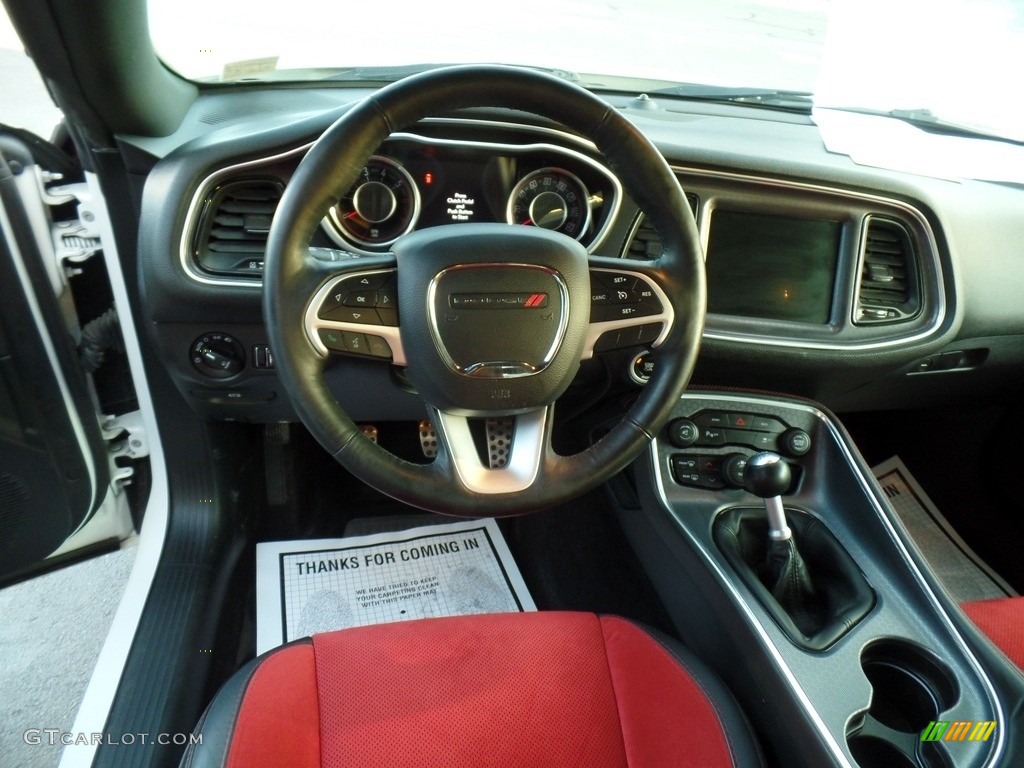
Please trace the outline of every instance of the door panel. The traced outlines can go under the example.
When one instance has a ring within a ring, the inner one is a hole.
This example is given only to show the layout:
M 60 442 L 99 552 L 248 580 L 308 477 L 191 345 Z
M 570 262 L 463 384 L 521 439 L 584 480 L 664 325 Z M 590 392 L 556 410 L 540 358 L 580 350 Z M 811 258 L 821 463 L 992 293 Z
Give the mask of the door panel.
M 49 222 L 41 202 L 31 191 L 35 188 L 33 159 L 24 146 L 10 139 L 0 140 L 0 582 L 18 577 L 55 550 L 91 516 L 106 496 L 109 482 L 109 463 L 88 381 L 79 364 L 74 337 L 66 321 L 66 304 L 62 309 L 60 272 L 47 251 L 49 233 L 39 222 Z

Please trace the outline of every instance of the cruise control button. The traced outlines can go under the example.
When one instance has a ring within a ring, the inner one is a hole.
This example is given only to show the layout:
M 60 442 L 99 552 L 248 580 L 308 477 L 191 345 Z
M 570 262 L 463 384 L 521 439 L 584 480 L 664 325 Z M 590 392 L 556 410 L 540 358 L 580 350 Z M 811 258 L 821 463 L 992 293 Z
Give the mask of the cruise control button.
M 617 288 L 610 291 L 611 300 L 613 304 L 639 304 L 639 296 L 636 291 L 622 288 Z
M 637 280 L 634 276 L 617 273 L 610 273 L 604 272 L 598 274 L 598 279 L 607 287 L 613 291 L 620 290 L 631 290 L 634 286 Z

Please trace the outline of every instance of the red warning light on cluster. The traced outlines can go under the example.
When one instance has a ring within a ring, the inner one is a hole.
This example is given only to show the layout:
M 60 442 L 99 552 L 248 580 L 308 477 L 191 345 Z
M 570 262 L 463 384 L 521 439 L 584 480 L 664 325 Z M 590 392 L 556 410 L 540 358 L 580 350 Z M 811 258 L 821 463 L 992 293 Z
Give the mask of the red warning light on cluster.
M 430 171 L 424 174 L 424 184 L 430 186 L 433 182 L 433 175 Z

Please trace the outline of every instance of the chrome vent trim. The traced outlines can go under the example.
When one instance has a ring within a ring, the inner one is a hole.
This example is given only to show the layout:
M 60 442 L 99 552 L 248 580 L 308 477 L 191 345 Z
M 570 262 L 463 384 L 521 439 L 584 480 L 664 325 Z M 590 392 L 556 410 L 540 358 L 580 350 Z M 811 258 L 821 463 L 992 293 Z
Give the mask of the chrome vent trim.
M 214 275 L 261 278 L 263 269 L 263 262 L 270 225 L 284 190 L 283 183 L 273 179 L 241 179 L 227 182 L 213 190 L 206 199 L 196 232 L 193 249 L 196 265 L 205 272 Z
M 921 309 L 921 302 L 916 250 L 912 236 L 904 225 L 894 220 L 870 215 L 864 223 L 859 259 L 857 292 L 854 305 L 854 323 L 860 325 L 896 323 L 917 317 Z

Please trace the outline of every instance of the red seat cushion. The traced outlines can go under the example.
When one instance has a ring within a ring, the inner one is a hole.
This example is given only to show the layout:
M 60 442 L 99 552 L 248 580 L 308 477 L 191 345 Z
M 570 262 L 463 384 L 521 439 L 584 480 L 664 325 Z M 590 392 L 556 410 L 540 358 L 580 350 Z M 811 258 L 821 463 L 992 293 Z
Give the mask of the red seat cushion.
M 1011 598 L 994 599 L 963 603 L 962 608 L 971 619 L 1011 661 L 1024 671 L 1024 596 Z
M 212 704 L 237 708 L 224 764 L 237 768 L 337 766 L 417 766 L 583 766 L 587 768 L 663 766 L 707 768 L 738 765 L 736 746 L 724 725 L 719 703 L 708 696 L 702 676 L 693 676 L 677 654 L 640 628 L 623 619 L 586 614 L 542 612 L 434 619 L 360 628 L 314 636 L 312 642 L 294 644 L 267 654 L 252 673 L 239 700 Z M 745 721 L 734 716 L 749 742 Z

